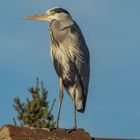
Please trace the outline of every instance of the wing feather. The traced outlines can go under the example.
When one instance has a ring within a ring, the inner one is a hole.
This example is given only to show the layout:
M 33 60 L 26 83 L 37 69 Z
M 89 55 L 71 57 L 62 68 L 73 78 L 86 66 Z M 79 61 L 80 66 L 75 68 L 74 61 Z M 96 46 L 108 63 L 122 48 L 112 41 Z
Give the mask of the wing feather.
M 71 27 L 71 31 L 72 37 L 71 46 L 69 46 L 69 53 L 71 61 L 75 64 L 77 71 L 80 80 L 81 86 L 83 89 L 83 93 L 85 101 L 86 104 L 86 100 L 88 92 L 89 79 L 90 73 L 90 56 L 89 51 L 86 44 L 84 37 L 80 29 L 76 23 Z

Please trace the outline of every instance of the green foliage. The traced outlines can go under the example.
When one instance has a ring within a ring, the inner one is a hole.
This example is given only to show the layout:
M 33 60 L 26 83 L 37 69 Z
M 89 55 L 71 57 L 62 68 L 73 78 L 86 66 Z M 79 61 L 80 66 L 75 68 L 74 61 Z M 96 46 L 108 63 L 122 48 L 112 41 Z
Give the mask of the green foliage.
M 17 112 L 18 113 L 17 118 L 20 122 L 21 125 L 24 126 L 36 127 L 43 128 L 51 128 L 55 127 L 55 123 L 54 118 L 52 114 L 53 106 L 54 108 L 55 99 L 54 99 L 52 104 L 50 108 L 49 106 L 49 102 L 47 101 L 47 97 L 48 93 L 44 87 L 43 84 L 43 82 L 41 82 L 41 91 L 39 88 L 39 81 L 37 77 L 36 87 L 32 87 L 28 89 L 28 90 L 32 97 L 32 100 L 31 100 L 28 98 L 26 98 L 26 102 L 22 104 L 19 97 L 14 98 L 14 102 L 13 106 Z M 13 119 L 15 124 L 17 124 L 16 123 L 15 119 Z

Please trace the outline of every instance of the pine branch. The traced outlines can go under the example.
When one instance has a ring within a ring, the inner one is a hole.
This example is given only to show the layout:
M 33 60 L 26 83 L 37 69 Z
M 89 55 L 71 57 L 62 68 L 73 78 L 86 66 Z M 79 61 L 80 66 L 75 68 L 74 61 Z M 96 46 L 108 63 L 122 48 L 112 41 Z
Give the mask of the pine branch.
M 17 124 L 15 118 L 13 118 L 14 125 L 17 126 Z
M 50 109 L 49 106 L 49 101 L 47 99 L 48 92 L 47 91 L 44 87 L 43 80 L 41 83 L 41 92 L 39 89 L 39 80 L 37 77 L 36 82 L 36 86 L 34 87 L 29 88 L 28 90 L 32 97 L 31 101 L 27 96 L 26 101 L 25 103 L 21 103 L 21 102 L 18 96 L 14 99 L 14 103 L 13 107 L 14 107 L 18 114 L 17 117 L 21 124 L 23 127 L 23 125 L 35 127 L 45 127 L 50 128 L 55 126 L 55 123 L 54 118 L 52 114 L 52 112 L 55 102 L 56 99 L 54 99 L 52 103 Z
M 49 111 L 50 115 L 51 114 L 55 104 L 56 100 L 57 99 L 54 99 L 51 105 L 51 107 Z

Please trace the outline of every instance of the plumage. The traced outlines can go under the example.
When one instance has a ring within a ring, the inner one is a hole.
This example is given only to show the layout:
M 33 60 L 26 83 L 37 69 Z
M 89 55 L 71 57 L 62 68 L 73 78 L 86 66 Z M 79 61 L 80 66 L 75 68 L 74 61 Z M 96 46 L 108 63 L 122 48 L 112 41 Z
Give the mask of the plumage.
M 64 86 L 76 105 L 77 110 L 83 112 L 85 108 L 86 100 L 88 91 L 89 75 L 89 52 L 85 41 L 81 31 L 75 21 L 70 25 L 69 24 L 64 26 L 64 27 L 61 26 L 58 21 L 54 20 L 55 21 L 52 21 L 49 27 L 49 29 L 50 37 L 52 33 L 54 39 L 51 40 L 51 53 L 53 58 L 55 69 L 59 77 L 63 77 L 62 78 L 64 82 Z M 74 101 L 73 93 L 72 93 L 74 87 L 76 90 L 76 97 Z M 61 39 L 59 38 L 63 38 L 63 40 Z M 66 43 L 69 42 L 69 44 Z M 76 86 L 76 87 L 73 86 L 77 85 Z M 77 104 L 79 103 L 80 105 Z
M 66 10 L 62 8 L 54 8 L 49 10 L 45 13 L 40 15 L 27 16 L 26 19 L 36 20 L 47 21 L 49 22 L 49 26 L 48 30 L 51 42 L 50 52 L 54 65 L 57 74 L 59 78 L 60 88 L 60 98 L 58 110 L 57 122 L 56 127 L 58 127 L 60 113 L 63 97 L 63 86 L 64 86 L 67 92 L 72 99 L 72 100 L 74 104 L 74 126 L 75 130 L 77 128 L 76 121 L 76 110 L 80 112 L 84 112 L 86 104 L 86 100 L 87 98 L 89 81 L 90 71 L 90 58 L 89 51 L 86 44 L 84 37 L 79 27 L 75 21 L 72 18 L 69 12 Z

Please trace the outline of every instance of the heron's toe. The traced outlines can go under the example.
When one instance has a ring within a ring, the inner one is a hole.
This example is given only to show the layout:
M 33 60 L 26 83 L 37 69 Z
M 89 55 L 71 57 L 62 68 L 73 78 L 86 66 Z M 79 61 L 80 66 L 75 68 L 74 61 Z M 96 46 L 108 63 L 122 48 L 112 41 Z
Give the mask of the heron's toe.
M 67 129 L 66 131 L 67 133 L 71 133 L 77 131 L 77 128 L 73 128 L 71 129 Z

